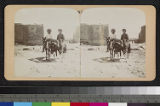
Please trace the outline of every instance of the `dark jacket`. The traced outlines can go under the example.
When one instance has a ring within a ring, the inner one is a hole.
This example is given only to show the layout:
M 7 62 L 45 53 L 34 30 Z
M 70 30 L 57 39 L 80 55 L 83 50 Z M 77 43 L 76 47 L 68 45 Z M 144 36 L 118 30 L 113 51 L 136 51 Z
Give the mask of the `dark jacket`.
M 57 36 L 57 40 L 60 41 L 60 40 L 64 41 L 65 39 L 63 34 L 58 34 Z
M 129 38 L 127 34 L 126 33 L 121 35 L 121 40 L 126 40 L 124 39 L 129 40 Z

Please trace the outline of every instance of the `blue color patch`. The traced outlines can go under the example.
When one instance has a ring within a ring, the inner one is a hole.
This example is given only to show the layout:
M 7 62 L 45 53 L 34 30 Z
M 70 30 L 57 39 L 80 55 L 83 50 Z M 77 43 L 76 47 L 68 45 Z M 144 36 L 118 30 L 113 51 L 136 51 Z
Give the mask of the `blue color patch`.
M 32 102 L 14 102 L 14 106 L 32 106 Z
M 0 106 L 13 106 L 13 102 L 0 102 Z

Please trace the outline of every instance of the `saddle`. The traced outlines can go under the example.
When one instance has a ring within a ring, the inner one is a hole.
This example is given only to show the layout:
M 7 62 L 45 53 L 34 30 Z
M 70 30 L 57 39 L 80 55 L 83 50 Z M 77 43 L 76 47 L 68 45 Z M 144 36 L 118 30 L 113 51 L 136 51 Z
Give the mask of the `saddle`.
M 54 44 L 52 43 L 57 44 L 58 44 L 58 41 L 55 39 L 47 39 L 46 42 L 50 43 L 48 44 Z

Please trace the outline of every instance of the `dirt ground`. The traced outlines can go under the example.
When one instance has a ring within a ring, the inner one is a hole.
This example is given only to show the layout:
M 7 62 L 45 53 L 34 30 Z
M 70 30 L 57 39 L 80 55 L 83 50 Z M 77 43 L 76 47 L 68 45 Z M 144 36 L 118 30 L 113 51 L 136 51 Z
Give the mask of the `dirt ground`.
M 75 44 L 68 44 L 67 47 L 68 49 L 66 54 L 60 55 L 57 57 L 52 56 L 50 60 L 47 61 L 45 58 L 45 52 L 42 52 L 42 47 L 40 46 L 32 46 L 16 45 L 15 48 L 15 76 L 18 77 L 55 77 L 60 78 L 62 77 L 75 78 L 79 77 L 84 78 L 130 78 L 128 77 L 137 78 L 141 78 L 145 77 L 145 44 L 132 44 L 131 46 L 133 50 L 131 52 L 128 59 L 123 56 L 122 55 L 121 60 L 118 56 L 114 59 L 110 59 L 110 57 L 109 52 L 106 52 L 106 46 L 95 46 L 83 45 Z

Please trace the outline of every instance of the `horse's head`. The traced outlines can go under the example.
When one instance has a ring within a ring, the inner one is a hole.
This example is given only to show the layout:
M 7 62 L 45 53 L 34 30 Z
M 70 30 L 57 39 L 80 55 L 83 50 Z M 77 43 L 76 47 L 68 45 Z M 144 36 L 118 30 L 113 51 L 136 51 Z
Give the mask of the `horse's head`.
M 106 42 L 107 41 L 110 40 L 110 37 L 105 37 Z
M 105 37 L 105 39 L 108 45 L 109 42 L 110 44 L 110 37 Z
M 46 37 L 42 37 L 43 44 L 46 40 Z

